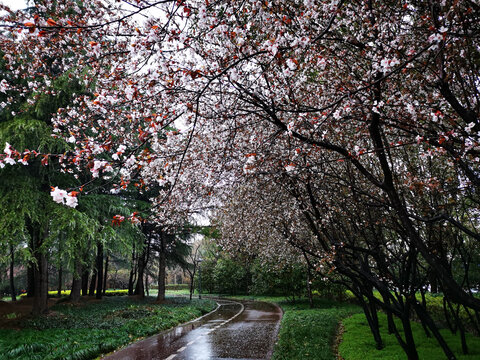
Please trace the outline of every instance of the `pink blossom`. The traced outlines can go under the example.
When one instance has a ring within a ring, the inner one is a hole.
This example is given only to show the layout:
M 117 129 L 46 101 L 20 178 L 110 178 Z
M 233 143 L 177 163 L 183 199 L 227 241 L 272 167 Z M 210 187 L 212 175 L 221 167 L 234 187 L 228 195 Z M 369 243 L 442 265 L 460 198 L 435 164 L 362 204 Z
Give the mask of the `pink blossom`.
M 66 198 L 67 196 L 67 192 L 64 190 L 57 188 L 59 187 L 54 187 L 51 192 L 50 194 L 55 202 L 62 204 L 64 203 L 65 196 Z

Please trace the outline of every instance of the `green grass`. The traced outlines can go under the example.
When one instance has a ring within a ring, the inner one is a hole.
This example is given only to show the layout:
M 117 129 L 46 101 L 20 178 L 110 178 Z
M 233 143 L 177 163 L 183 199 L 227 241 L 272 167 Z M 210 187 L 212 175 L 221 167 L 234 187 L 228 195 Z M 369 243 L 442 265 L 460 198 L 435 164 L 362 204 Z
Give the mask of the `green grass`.
M 300 360 L 304 359 L 321 360 L 334 360 L 335 358 L 333 347 L 338 324 L 343 318 L 361 310 L 358 306 L 346 303 L 340 303 L 328 300 L 318 299 L 315 303 L 315 309 L 310 309 L 306 300 L 293 304 L 285 302 L 278 303 L 284 311 L 284 316 L 282 320 L 279 336 L 272 359 L 277 360 Z
M 166 295 L 189 295 L 189 293 L 190 293 L 188 289 L 187 290 L 183 289 L 177 290 L 171 290 L 167 289 L 166 291 Z M 155 293 L 156 295 L 158 291 L 156 290 L 151 290 L 150 293 Z M 195 292 L 194 295 L 198 295 L 199 294 Z
M 153 303 L 153 298 L 149 298 L 144 301 L 134 300 L 124 297 L 109 297 L 99 302 L 92 302 L 77 306 L 66 303 L 56 305 L 51 310 L 51 314 L 34 319 L 25 320 L 20 324 L 21 330 L 0 329 L 0 359 L 93 359 L 125 345 L 137 339 L 154 334 L 195 318 L 215 308 L 215 303 L 207 300 L 194 300 L 190 303 L 187 299 L 177 298 L 170 298 L 170 303 L 161 305 Z
M 105 296 L 121 296 L 126 295 L 128 294 L 128 290 L 124 289 L 112 290 L 114 289 L 109 289 L 105 291 Z M 65 297 L 69 296 L 71 291 L 69 290 L 62 290 L 60 295 L 61 297 Z M 48 291 L 48 296 L 51 297 L 58 297 L 58 291 L 54 290 L 56 291 Z M 25 297 L 28 295 L 25 293 L 18 296 L 20 298 Z
M 405 360 L 406 356 L 397 341 L 394 335 L 388 335 L 387 330 L 388 329 L 386 315 L 379 312 L 380 329 L 385 346 L 383 350 L 376 350 L 374 341 L 370 332 L 364 313 L 356 314 L 348 318 L 343 320 L 344 330 L 343 339 L 339 347 L 339 354 L 346 360 Z M 446 358 L 438 344 L 434 338 L 427 338 L 420 324 L 412 322 L 412 328 L 418 352 L 420 359 L 431 360 L 442 360 Z M 455 336 L 448 330 L 442 328 L 441 332 L 454 353 L 456 354 L 458 359 L 480 359 L 480 338 L 467 333 L 467 342 L 470 351 L 470 355 L 462 355 L 460 339 L 459 336 Z M 400 329 L 401 325 L 397 323 L 397 327 Z

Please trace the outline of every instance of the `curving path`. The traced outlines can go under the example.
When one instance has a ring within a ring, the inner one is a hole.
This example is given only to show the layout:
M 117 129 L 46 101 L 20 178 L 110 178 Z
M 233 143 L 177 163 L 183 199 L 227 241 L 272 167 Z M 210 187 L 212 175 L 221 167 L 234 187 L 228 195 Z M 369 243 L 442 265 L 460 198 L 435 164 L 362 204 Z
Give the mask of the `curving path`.
M 173 360 L 204 360 L 237 359 L 249 360 L 258 359 L 270 359 L 282 316 L 282 311 L 276 306 L 269 303 L 253 301 L 246 301 L 242 302 L 223 300 L 217 300 L 219 306 L 217 310 L 189 323 L 177 327 L 171 330 L 135 343 L 104 358 L 104 360 L 145 360 L 150 359 Z

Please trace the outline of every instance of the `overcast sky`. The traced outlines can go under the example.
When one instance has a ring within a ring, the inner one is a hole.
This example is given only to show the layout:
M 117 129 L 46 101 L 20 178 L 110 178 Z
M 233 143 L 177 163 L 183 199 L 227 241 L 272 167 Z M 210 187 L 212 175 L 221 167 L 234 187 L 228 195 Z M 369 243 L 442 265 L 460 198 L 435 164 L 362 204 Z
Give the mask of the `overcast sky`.
M 7 5 L 14 10 L 22 8 L 24 8 L 27 6 L 25 0 L 0 0 L 0 2 L 6 5 Z

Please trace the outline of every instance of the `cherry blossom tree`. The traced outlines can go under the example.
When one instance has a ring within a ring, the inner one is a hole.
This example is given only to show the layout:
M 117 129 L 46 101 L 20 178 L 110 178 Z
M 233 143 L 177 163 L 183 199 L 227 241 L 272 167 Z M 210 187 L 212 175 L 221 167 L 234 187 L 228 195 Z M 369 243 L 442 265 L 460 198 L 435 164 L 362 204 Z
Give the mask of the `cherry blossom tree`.
M 0 91 L 15 90 L 34 101 L 36 94 L 52 91 L 49 84 L 62 73 L 81 80 L 90 91 L 75 97 L 75 103 L 58 111 L 51 119 L 55 135 L 70 143 L 74 149 L 68 153 L 37 155 L 61 163 L 64 171 L 75 173 L 86 167 L 93 178 L 106 177 L 113 192 L 123 191 L 134 182 L 141 188 L 160 186 L 160 194 L 155 198 L 157 221 L 163 224 L 202 208 L 225 204 L 233 191 L 241 191 L 245 178 L 258 178 L 282 188 L 284 208 L 274 208 L 275 201 L 259 202 L 284 221 L 283 241 L 291 242 L 298 231 L 304 240 L 296 239 L 295 244 L 315 238 L 316 244 L 303 250 L 321 248 L 320 254 L 309 254 L 334 266 L 350 279 L 362 279 L 370 293 L 358 292 L 358 297 L 367 296 L 366 312 L 374 328 L 376 299 L 371 295 L 374 288 L 384 296 L 382 306 L 401 318 L 404 329 L 409 330 L 409 306 L 413 307 L 427 328 L 431 322 L 418 301 L 410 297 L 421 287 L 419 268 L 426 270 L 452 302 L 479 312 L 480 303 L 451 271 L 452 250 L 478 240 L 479 86 L 479 7 L 474 1 L 350 1 L 136 1 L 133 5 L 120 2 L 94 1 L 79 5 L 71 1 L 37 1 L 30 12 L 7 12 L 2 19 L 3 35 L 0 42 L 12 77 L 24 80 L 19 86 L 8 79 L 0 80 Z M 0 167 L 21 160 L 26 162 L 40 151 L 19 150 L 9 143 L 0 158 Z M 55 201 L 74 206 L 71 190 L 52 187 Z M 412 339 L 399 339 L 410 358 L 417 358 Z M 437 229 L 446 229 L 455 240 L 434 236 Z M 397 282 L 406 268 L 408 282 Z M 383 256 L 396 264 L 391 271 Z M 454 358 L 447 346 L 442 344 L 448 358 Z M 389 294 L 392 288 L 399 293 L 394 299 Z M 174 123 L 182 124 L 180 131 L 173 130 Z M 355 261 L 355 248 L 362 254 Z M 338 261 L 341 251 L 347 260 Z M 430 328 L 441 344 L 442 339 Z

